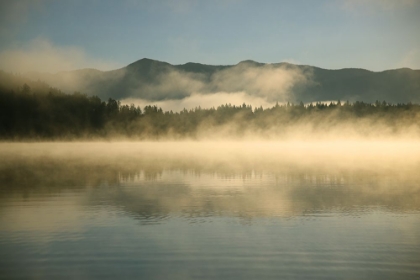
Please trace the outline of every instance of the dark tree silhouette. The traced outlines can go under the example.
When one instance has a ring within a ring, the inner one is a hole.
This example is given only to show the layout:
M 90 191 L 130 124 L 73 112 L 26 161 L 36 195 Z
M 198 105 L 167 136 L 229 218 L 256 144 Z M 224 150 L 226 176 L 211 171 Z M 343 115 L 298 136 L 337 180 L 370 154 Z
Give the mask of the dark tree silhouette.
M 386 131 L 397 132 L 407 130 L 420 132 L 420 105 L 411 103 L 403 104 L 391 104 L 384 101 L 377 101 L 373 103 L 366 103 L 362 101 L 351 102 L 321 102 L 306 104 L 299 102 L 298 104 L 288 103 L 284 105 L 277 103 L 271 108 L 258 107 L 254 108 L 244 103 L 238 106 L 230 104 L 221 105 L 217 108 L 203 109 L 199 107 L 189 110 L 185 109 L 179 112 L 165 111 L 155 105 L 148 105 L 142 109 L 134 105 L 123 105 L 117 100 L 110 98 L 105 102 L 96 96 L 89 96 L 80 93 L 66 94 L 56 89 L 51 88 L 40 82 L 27 82 L 19 77 L 0 72 L 0 139 L 6 140 L 33 139 L 58 139 L 101 138 L 114 136 L 156 139 L 162 137 L 181 138 L 185 137 L 194 138 L 206 131 L 210 133 L 228 129 L 231 136 L 240 137 L 246 132 L 261 136 L 270 134 L 280 135 L 291 128 L 302 127 L 310 127 L 312 131 L 326 132 L 330 129 L 347 129 L 351 126 L 356 132 L 363 135 L 381 127 Z

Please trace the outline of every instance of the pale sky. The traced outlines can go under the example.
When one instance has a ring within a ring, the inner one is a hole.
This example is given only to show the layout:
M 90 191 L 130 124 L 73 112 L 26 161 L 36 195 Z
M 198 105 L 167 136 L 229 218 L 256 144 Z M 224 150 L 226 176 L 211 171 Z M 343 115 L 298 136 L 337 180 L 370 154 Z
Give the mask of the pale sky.
M 405 67 L 420 69 L 420 0 L 305 0 L 280 1 L 216 0 L 212 1 L 184 0 L 141 1 L 131 0 L 80 0 L 65 1 L 33 0 L 0 1 L 0 68 L 9 71 L 21 72 L 34 70 L 52 72 L 88 67 L 106 70 L 122 67 L 144 57 L 176 64 L 195 62 L 216 65 L 235 64 L 243 60 L 251 59 L 259 62 L 274 63 L 285 61 L 293 63 L 311 65 L 329 69 L 352 68 L 363 68 L 375 71 Z

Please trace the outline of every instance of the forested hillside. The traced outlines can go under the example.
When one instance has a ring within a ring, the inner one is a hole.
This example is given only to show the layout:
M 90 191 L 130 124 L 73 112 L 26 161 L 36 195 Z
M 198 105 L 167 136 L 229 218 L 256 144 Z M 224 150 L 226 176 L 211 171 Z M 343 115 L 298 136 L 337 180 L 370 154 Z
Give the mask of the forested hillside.
M 153 101 L 185 98 L 195 93 L 206 94 L 243 92 L 250 96 L 257 96 L 271 101 L 288 102 L 314 102 L 326 100 L 342 100 L 372 102 L 379 100 L 386 100 L 392 103 L 420 102 L 420 70 L 415 70 L 404 68 L 377 72 L 353 68 L 332 70 L 306 65 L 296 65 L 288 63 L 276 63 L 268 64 L 247 60 L 234 65 L 219 66 L 196 63 L 188 63 L 180 65 L 173 65 L 168 63 L 150 59 L 141 59 L 122 68 L 110 71 L 101 71 L 93 69 L 84 69 L 53 74 L 43 73 L 28 73 L 28 77 L 39 79 L 53 86 L 69 92 L 79 91 L 91 95 L 96 95 L 103 99 L 113 98 L 117 99 L 136 98 Z
M 247 104 L 238 105 L 224 104 L 216 108 L 204 109 L 199 107 L 192 110 L 184 110 L 180 112 L 166 112 L 152 104 L 143 108 L 132 105 L 125 105 L 111 98 L 105 101 L 96 96 L 89 96 L 80 93 L 66 94 L 39 82 L 17 86 L 22 79 L 12 75 L 7 79 L 3 72 L 0 76 L 3 83 L 0 87 L 0 138 L 4 140 L 47 139 L 93 139 L 110 137 L 140 139 L 200 139 L 226 137 L 231 138 L 250 138 L 279 139 L 293 137 L 307 139 L 313 137 L 388 137 L 399 136 L 420 137 L 420 105 L 411 103 L 401 104 L 389 104 L 384 101 L 372 103 L 358 102 L 339 102 L 302 104 L 304 103 L 277 105 L 271 108 L 253 108 Z M 6 79 L 9 86 L 3 86 Z

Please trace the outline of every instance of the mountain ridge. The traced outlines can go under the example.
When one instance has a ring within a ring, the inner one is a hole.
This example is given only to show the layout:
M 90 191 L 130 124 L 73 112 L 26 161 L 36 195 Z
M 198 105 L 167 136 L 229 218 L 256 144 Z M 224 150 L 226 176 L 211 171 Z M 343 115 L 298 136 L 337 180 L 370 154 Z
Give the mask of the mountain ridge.
M 181 99 L 189 96 L 194 93 L 209 94 L 219 92 L 244 92 L 249 95 L 261 97 L 271 101 L 295 101 L 312 102 L 330 100 L 342 100 L 374 102 L 376 100 L 386 100 L 393 103 L 404 102 L 420 102 L 420 71 L 407 68 L 390 69 L 377 72 L 360 68 L 327 69 L 308 65 L 299 65 L 286 62 L 272 63 L 261 63 L 251 60 L 245 60 L 233 65 L 211 65 L 192 62 L 174 65 L 167 62 L 146 58 L 142 58 L 121 68 L 108 71 L 103 71 L 90 68 L 61 72 L 55 74 L 43 73 L 33 73 L 26 75 L 31 78 L 40 80 L 68 92 L 77 91 L 107 99 L 112 98 L 118 99 L 137 98 L 153 101 L 171 99 Z
M 326 70 L 336 71 L 341 70 L 351 69 L 364 70 L 369 72 L 378 73 L 389 71 L 406 69 L 414 71 L 420 71 L 420 69 L 414 69 L 407 67 L 395 68 L 391 69 L 387 69 L 379 71 L 376 71 L 363 68 L 353 67 L 347 67 L 334 69 L 332 68 L 325 68 L 313 65 L 305 64 L 297 64 L 284 61 L 280 62 L 266 63 L 260 62 L 250 59 L 242 60 L 235 64 L 207 64 L 196 62 L 191 61 L 181 64 L 172 64 L 168 62 L 147 58 L 141 58 L 129 64 L 118 69 L 121 69 L 133 64 L 135 64 L 144 61 L 151 61 L 155 62 L 168 64 L 172 66 L 183 66 L 189 64 L 193 64 L 205 66 L 218 67 L 228 67 L 235 66 L 242 63 L 249 62 L 258 64 L 269 65 L 286 64 L 298 66 L 311 67 Z M 112 71 L 114 70 L 109 70 L 105 71 L 92 68 L 87 69 L 92 69 L 104 72 Z

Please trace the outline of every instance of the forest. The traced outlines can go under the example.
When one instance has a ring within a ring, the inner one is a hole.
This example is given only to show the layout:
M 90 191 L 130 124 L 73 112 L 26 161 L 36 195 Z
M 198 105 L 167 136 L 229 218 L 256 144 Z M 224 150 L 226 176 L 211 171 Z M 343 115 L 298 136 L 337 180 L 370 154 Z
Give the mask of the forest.
M 0 87 L 0 137 L 3 141 L 22 140 L 59 140 L 120 138 L 155 140 L 160 139 L 199 139 L 228 137 L 232 138 L 259 137 L 263 139 L 297 137 L 301 138 L 334 136 L 347 137 L 380 137 L 401 136 L 420 137 L 420 105 L 411 103 L 403 104 L 390 104 L 384 101 L 378 101 L 374 103 L 356 102 L 338 102 L 302 104 L 298 103 L 277 104 L 271 108 L 253 107 L 246 104 L 239 105 L 224 104 L 215 108 L 203 109 L 199 107 L 189 110 L 185 109 L 179 112 L 165 111 L 151 104 L 143 108 L 122 104 L 117 100 L 110 98 L 105 101 L 96 96 L 89 96 L 79 93 L 67 94 L 41 83 L 30 85 L 26 84 L 14 89 Z

